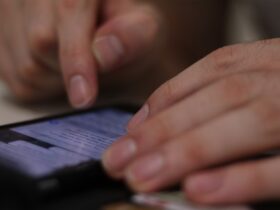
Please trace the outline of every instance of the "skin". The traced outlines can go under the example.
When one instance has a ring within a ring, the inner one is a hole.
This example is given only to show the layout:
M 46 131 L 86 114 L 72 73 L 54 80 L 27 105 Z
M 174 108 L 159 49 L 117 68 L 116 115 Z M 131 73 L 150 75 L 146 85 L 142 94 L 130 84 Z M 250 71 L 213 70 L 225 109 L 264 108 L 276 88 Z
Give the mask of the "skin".
M 25 102 L 35 102 L 48 101 L 67 92 L 71 104 L 76 108 L 85 108 L 94 104 L 130 103 L 142 104 L 157 87 L 206 54 L 224 43 L 222 30 L 224 26 L 225 0 L 214 0 L 208 3 L 200 0 L 192 1 L 174 0 L 172 5 L 169 0 L 103 0 L 102 2 L 97 0 L 62 1 L 48 0 L 0 0 L 0 77 L 7 85 L 12 94 L 18 99 Z M 115 50 L 109 47 L 111 40 L 119 39 L 124 50 Z
M 109 74 L 101 75 L 100 80 L 100 100 L 108 101 L 108 99 L 114 99 L 114 102 L 125 103 L 129 104 L 133 102 L 139 105 L 143 104 L 154 90 L 163 83 L 176 75 L 186 67 L 190 65 L 210 52 L 224 44 L 224 38 L 223 29 L 225 24 L 226 6 L 226 1 L 222 0 L 214 0 L 210 2 L 206 2 L 202 0 L 173 0 L 171 5 L 169 0 L 138 0 L 141 2 L 149 5 L 157 9 L 160 19 L 160 26 L 155 41 L 146 50 L 142 55 L 136 57 L 133 61 Z
M 278 156 L 255 160 L 251 157 L 273 150 L 277 150 L 280 145 L 279 137 L 280 131 L 280 105 L 279 96 L 280 73 L 279 69 L 280 39 L 274 39 L 225 47 L 217 50 L 207 56 L 164 84 L 152 94 L 143 107 L 128 124 L 128 134 L 115 143 L 105 154 L 103 158 L 103 163 L 109 174 L 117 178 L 125 179 L 134 190 L 141 192 L 149 192 L 161 189 L 180 182 L 187 197 L 196 202 L 207 204 L 226 204 L 250 202 L 280 198 L 280 187 L 279 183 L 280 161 Z
M 62 93 L 65 89 L 73 106 L 77 108 L 86 108 L 94 103 L 100 88 L 98 74 L 107 74 L 120 68 L 133 61 L 136 57 L 140 57 L 154 41 L 159 29 L 159 15 L 155 8 L 150 5 L 134 0 L 108 0 L 104 1 L 94 0 L 62 0 L 58 1 L 52 0 L 0 0 L 0 72 L 1 78 L 7 85 L 13 94 L 21 100 L 26 101 L 42 100 Z

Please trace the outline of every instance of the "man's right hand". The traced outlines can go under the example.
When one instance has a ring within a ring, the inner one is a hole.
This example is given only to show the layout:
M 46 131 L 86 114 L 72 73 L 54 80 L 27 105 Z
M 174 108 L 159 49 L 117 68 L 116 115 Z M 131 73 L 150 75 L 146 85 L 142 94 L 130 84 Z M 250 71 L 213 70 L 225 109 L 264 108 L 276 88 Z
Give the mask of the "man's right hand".
M 93 104 L 98 92 L 98 83 L 97 74 L 110 72 L 132 61 L 139 56 L 149 47 L 154 40 L 159 27 L 158 14 L 150 4 L 143 5 L 134 0 L 108 0 L 104 1 L 92 0 L 0 0 L 0 76 L 7 84 L 10 90 L 19 98 L 26 101 L 40 100 L 62 93 L 64 84 L 72 105 L 77 108 L 83 108 Z

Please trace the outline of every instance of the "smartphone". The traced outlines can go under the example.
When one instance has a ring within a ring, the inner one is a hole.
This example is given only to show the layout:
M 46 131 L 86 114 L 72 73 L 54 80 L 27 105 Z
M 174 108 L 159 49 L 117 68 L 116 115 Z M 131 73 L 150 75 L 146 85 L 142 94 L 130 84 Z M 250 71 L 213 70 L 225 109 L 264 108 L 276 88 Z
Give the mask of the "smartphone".
M 67 193 L 89 187 L 106 184 L 107 179 L 101 167 L 100 160 L 103 153 L 114 141 L 126 133 L 126 126 L 136 108 L 128 107 L 104 107 L 52 117 L 15 124 L 8 125 L 0 127 L 0 184 L 14 193 L 20 193 L 25 196 L 34 199 L 42 199 L 59 194 Z

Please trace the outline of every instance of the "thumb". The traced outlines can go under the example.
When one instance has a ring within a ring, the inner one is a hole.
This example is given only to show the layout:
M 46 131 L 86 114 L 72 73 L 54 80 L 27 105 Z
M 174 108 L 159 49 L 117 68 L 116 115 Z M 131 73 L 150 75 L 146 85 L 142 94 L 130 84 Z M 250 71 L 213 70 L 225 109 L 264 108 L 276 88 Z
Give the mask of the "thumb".
M 145 53 L 155 40 L 159 30 L 160 22 L 156 10 L 147 5 L 132 4 L 126 0 L 122 1 L 118 1 L 118 5 L 116 5 L 116 1 L 108 1 L 108 4 L 114 4 L 114 6 L 110 5 L 106 5 L 106 7 L 114 8 L 112 13 L 112 8 L 104 24 L 99 29 L 96 34 L 93 44 L 93 51 L 97 61 L 99 64 L 101 72 L 110 72 L 128 63 Z M 126 6 L 121 4 L 130 4 Z

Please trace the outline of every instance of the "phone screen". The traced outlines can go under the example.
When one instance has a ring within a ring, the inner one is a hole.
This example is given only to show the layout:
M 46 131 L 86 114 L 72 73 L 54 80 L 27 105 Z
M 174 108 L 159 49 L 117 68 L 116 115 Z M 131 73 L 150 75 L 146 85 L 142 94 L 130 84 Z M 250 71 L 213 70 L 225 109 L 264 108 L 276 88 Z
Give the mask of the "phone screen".
M 89 161 L 101 160 L 100 159 L 104 150 L 118 138 L 126 133 L 125 127 L 131 117 L 131 113 L 116 109 L 110 109 L 106 108 L 88 112 L 61 117 L 13 127 L 4 130 L 0 132 L 0 160 L 7 165 L 28 175 L 36 178 L 45 177 L 59 170 L 69 167 L 73 167 Z

